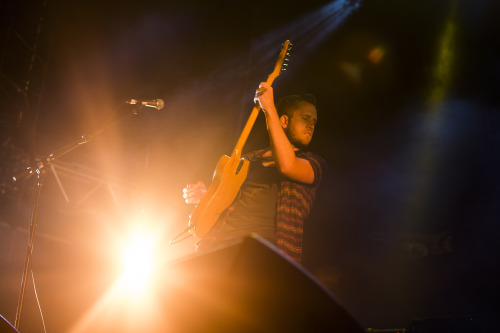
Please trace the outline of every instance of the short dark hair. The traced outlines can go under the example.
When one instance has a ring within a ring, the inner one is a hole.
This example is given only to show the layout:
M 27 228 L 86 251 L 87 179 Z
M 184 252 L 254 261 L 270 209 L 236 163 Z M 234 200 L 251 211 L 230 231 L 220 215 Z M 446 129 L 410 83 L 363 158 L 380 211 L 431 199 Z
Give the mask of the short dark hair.
M 304 94 L 300 95 L 292 95 L 286 96 L 280 99 L 277 104 L 277 111 L 279 116 L 286 115 L 289 117 L 293 116 L 293 112 L 297 109 L 299 103 L 303 102 L 307 102 L 315 106 L 316 106 L 317 101 L 315 96 L 311 94 Z

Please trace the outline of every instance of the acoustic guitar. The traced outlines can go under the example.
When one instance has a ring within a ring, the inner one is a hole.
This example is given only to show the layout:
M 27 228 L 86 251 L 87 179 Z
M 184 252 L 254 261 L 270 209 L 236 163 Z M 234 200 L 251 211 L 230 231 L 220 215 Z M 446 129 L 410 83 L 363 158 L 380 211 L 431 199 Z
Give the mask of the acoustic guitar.
M 260 111 L 260 106 L 257 101 L 254 106 L 249 118 L 230 156 L 225 155 L 221 157 L 216 167 L 211 185 L 208 187 L 207 191 L 195 208 L 190 218 L 188 229 L 190 233 L 199 238 L 203 238 L 211 229 L 215 224 L 221 215 L 231 204 L 234 200 L 247 175 L 249 167 L 249 161 L 241 157 L 241 152 Z M 266 82 L 271 85 L 274 81 L 286 68 L 289 54 L 292 44 L 287 40 L 283 44 L 274 69 L 268 77 Z

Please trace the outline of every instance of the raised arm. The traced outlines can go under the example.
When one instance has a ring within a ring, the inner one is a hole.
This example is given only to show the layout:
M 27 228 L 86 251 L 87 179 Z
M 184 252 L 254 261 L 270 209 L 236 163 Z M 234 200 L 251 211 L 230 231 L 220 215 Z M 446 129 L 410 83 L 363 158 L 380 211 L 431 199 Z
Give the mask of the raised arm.
M 259 102 L 262 109 L 265 114 L 268 132 L 273 155 L 279 172 L 287 177 L 300 182 L 310 184 L 314 182 L 314 171 L 308 160 L 296 157 L 295 151 L 298 148 L 290 141 L 289 136 L 294 134 L 297 124 L 304 127 L 297 135 L 303 136 L 307 141 L 306 146 L 312 137 L 316 120 L 308 122 L 312 124 L 302 124 L 305 120 L 296 119 L 295 115 L 291 118 L 285 115 L 279 116 L 274 101 L 273 88 L 265 82 L 262 82 L 257 90 L 255 100 Z M 305 137 L 309 135 L 308 139 Z

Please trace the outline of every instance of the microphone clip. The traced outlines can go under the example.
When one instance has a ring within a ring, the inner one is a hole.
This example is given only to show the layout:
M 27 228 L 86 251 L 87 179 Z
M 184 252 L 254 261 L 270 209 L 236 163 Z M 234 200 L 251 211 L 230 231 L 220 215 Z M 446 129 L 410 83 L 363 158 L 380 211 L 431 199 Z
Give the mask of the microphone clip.
M 127 104 L 134 105 L 141 107 L 145 107 L 154 108 L 158 110 L 159 110 L 163 109 L 164 105 L 164 103 L 163 99 L 145 100 L 131 99 L 126 101 Z

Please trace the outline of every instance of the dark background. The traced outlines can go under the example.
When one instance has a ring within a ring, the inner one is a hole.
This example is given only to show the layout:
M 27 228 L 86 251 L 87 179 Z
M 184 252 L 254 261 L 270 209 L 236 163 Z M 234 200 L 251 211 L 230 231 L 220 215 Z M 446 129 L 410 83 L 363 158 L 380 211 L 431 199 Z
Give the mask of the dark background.
M 498 245 L 500 212 L 499 107 L 500 68 L 498 2 L 457 0 L 359 1 L 165 1 L 115 2 L 34 0 L 2 3 L 1 97 L 1 276 L 0 313 L 13 323 L 27 244 L 27 233 L 33 201 L 33 181 L 24 177 L 13 183 L 10 177 L 59 148 L 95 133 L 114 112 L 122 116 L 101 134 L 43 169 L 44 179 L 32 265 L 48 331 L 66 331 L 112 281 L 117 269 L 111 246 L 130 224 L 126 220 L 135 214 L 154 216 L 148 223 L 159 229 L 169 258 L 181 257 L 195 251 L 192 238 L 171 249 L 167 241 L 185 228 L 191 208 L 184 204 L 180 192 L 185 185 L 200 179 L 208 183 L 220 155 L 230 153 L 252 107 L 255 88 L 271 72 L 282 42 L 289 38 L 294 44 L 288 70 L 274 82 L 275 96 L 307 92 L 317 95 L 319 121 L 311 149 L 324 156 L 330 167 L 305 235 L 305 267 L 321 281 L 364 327 L 388 328 L 407 327 L 414 318 L 476 315 L 489 318 L 498 311 Z M 42 329 L 29 279 L 21 330 L 35 333 Z M 136 116 L 123 102 L 131 98 L 165 99 L 164 110 L 144 109 Z M 266 146 L 265 123 L 260 115 L 244 150 Z

